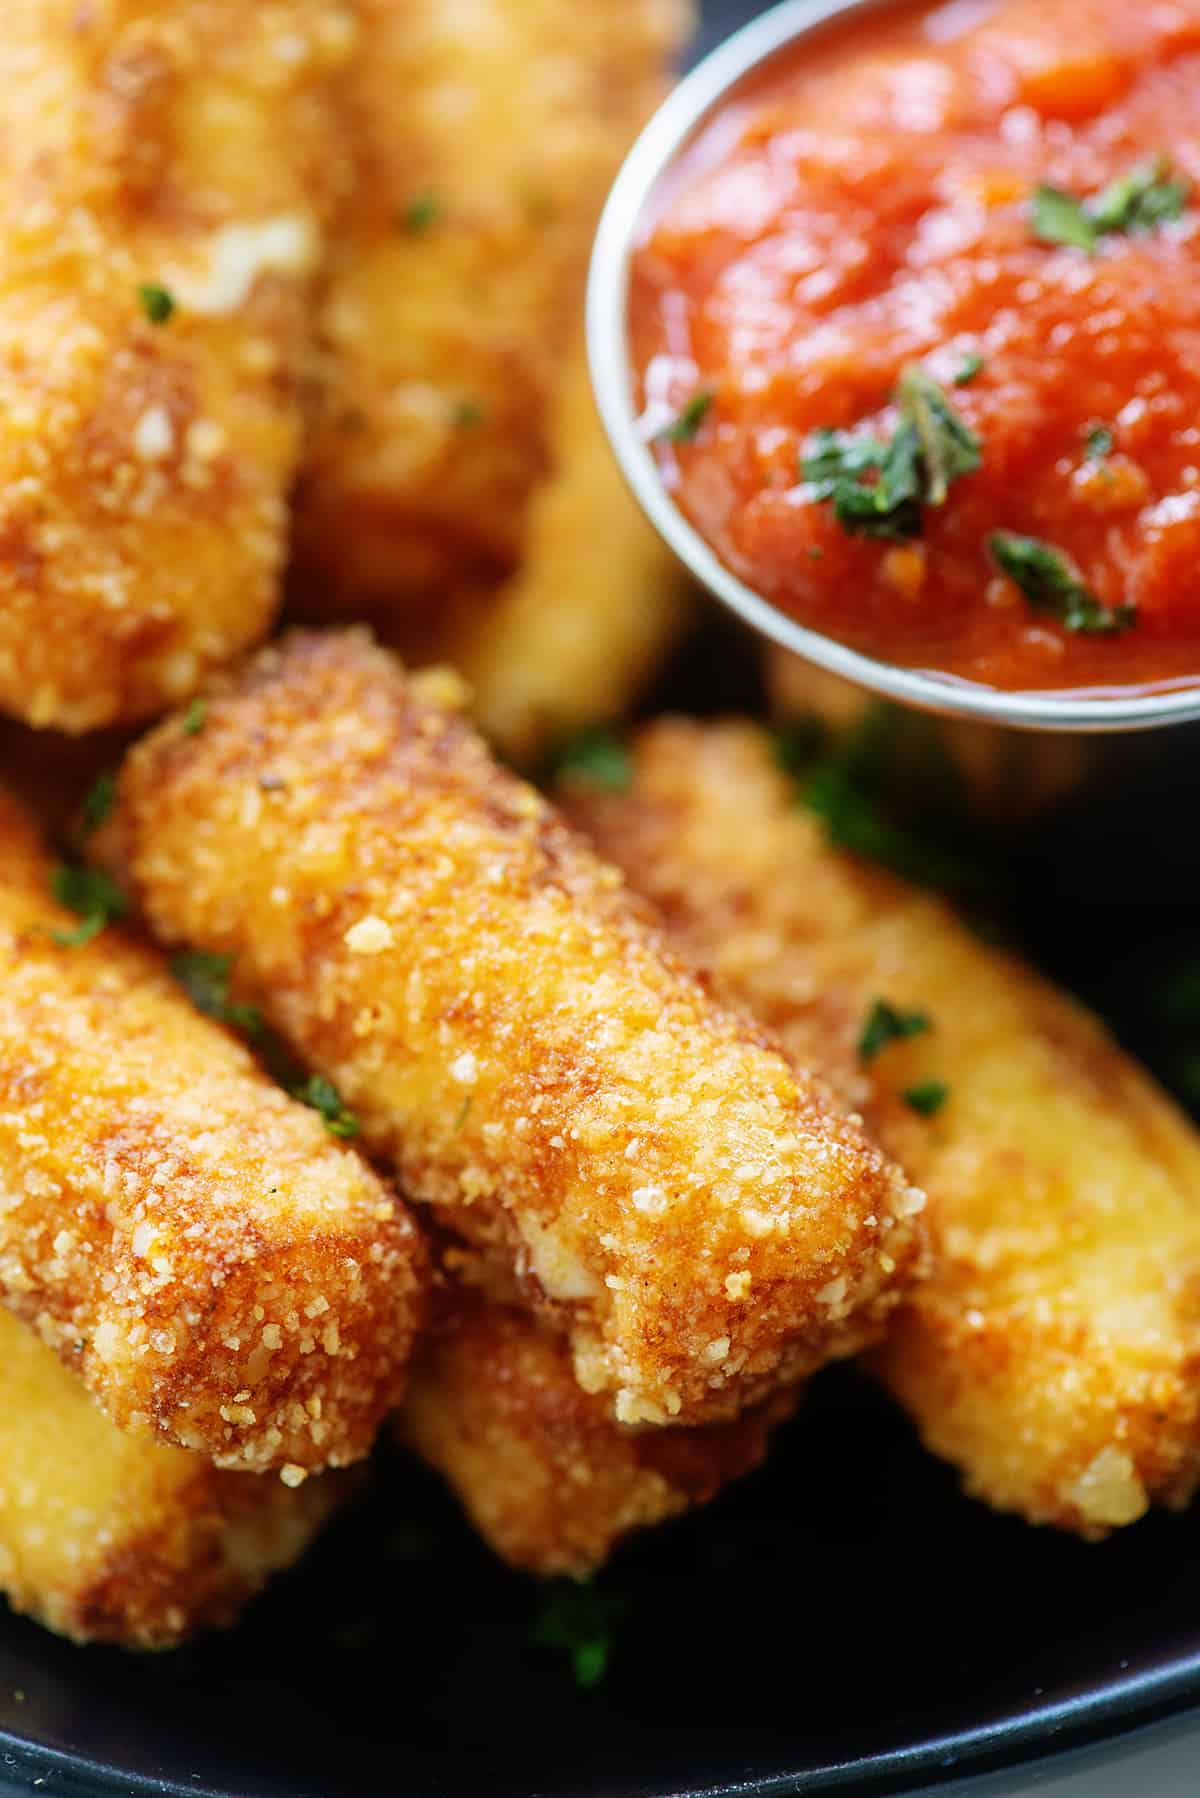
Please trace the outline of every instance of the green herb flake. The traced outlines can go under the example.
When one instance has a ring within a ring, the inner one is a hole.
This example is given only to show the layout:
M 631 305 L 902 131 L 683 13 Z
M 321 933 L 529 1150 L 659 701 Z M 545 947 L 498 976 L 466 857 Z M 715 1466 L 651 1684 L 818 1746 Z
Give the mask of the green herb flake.
M 949 487 L 955 480 L 978 470 L 982 460 L 979 440 L 957 412 L 943 389 L 916 363 L 903 370 L 897 390 L 897 397 L 902 415 L 913 427 L 919 441 L 924 473 L 923 502 L 939 507 L 945 503 Z
M 113 771 L 105 771 L 98 776 L 82 802 L 79 827 L 82 836 L 91 835 L 107 822 L 112 813 L 117 798 L 117 778 Z
M 206 1015 L 255 1039 L 263 1033 L 263 1019 L 257 1007 L 230 1001 L 229 990 L 234 958 L 230 955 L 187 950 L 175 955 L 170 962 L 171 972 L 197 1008 Z
M 593 1588 L 563 1582 L 547 1588 L 541 1607 L 533 1625 L 532 1638 L 535 1644 L 563 1652 L 569 1658 L 576 1684 L 582 1689 L 592 1689 L 602 1681 L 610 1665 L 615 1627 L 627 1607 L 626 1601 L 617 1595 L 600 1592 Z
M 965 357 L 958 371 L 953 378 L 953 385 L 960 388 L 971 384 L 982 371 L 986 365 L 986 358 L 979 352 L 970 352 Z
M 408 236 L 420 236 L 427 232 L 441 217 L 442 207 L 438 196 L 431 190 L 424 190 L 413 197 L 401 213 L 399 220 L 400 227 Z
M 930 1080 L 906 1089 L 903 1094 L 903 1098 L 910 1108 L 923 1117 L 931 1118 L 939 1112 L 947 1101 L 950 1091 L 948 1084 L 938 1080 Z
M 582 732 L 563 746 L 554 762 L 554 775 L 558 780 L 609 793 L 627 792 L 631 784 L 633 771 L 630 753 L 620 737 L 610 730 L 602 727 L 594 727 Z
M 1031 209 L 1032 234 L 1041 242 L 1078 248 L 1090 253 L 1094 251 L 1098 241 L 1096 227 L 1079 198 L 1049 184 L 1040 184 L 1034 192 Z
M 777 762 L 795 782 L 797 802 L 818 818 L 826 841 L 833 847 L 879 865 L 922 887 L 954 895 L 963 903 L 990 916 L 1009 884 L 1009 870 L 988 834 L 981 831 L 962 777 L 934 720 L 904 708 L 876 702 L 849 728 L 832 733 L 818 720 L 802 717 L 770 739 Z
M 129 909 L 127 898 L 109 876 L 101 871 L 84 866 L 64 865 L 53 870 L 51 883 L 53 894 L 58 903 L 78 916 L 82 923 L 72 931 L 51 931 L 52 940 L 61 947 L 76 947 L 90 941 L 112 922 L 126 917 Z
M 1102 425 L 1096 425 L 1089 429 L 1085 441 L 1085 455 L 1088 462 L 1097 463 L 1104 461 L 1112 452 L 1114 445 L 1114 437 L 1111 429 Z
M 694 441 L 715 400 L 715 392 L 711 389 L 701 389 L 692 396 L 673 421 L 658 434 L 660 440 L 676 443 L 685 443 Z
M 1138 165 L 1126 175 L 1115 179 L 1104 188 L 1088 208 L 1098 234 L 1122 233 L 1131 234 L 1150 231 L 1160 224 L 1179 220 L 1191 195 L 1188 181 L 1172 179 L 1172 165 L 1169 156 L 1160 153 Z
M 1116 178 L 1091 199 L 1082 199 L 1045 183 L 1034 191 L 1031 208 L 1032 233 L 1041 241 L 1080 249 L 1092 255 L 1104 236 L 1143 233 L 1181 217 L 1191 195 L 1188 182 L 1172 178 L 1171 159 L 1162 155 L 1144 161 L 1125 175 Z
M 197 696 L 190 703 L 181 722 L 181 731 L 188 736 L 196 736 L 203 730 L 207 717 L 207 701 Z
M 884 539 L 906 539 L 920 535 L 922 505 L 942 506 L 953 481 L 981 467 L 981 445 L 938 383 L 920 365 L 911 364 L 903 370 L 894 396 L 901 418 L 891 440 L 819 429 L 808 440 L 801 461 L 801 475 L 819 501 L 831 501 L 836 519 L 848 534 Z
M 1066 556 L 1052 546 L 1036 538 L 1000 531 L 989 536 L 989 550 L 998 567 L 1023 593 L 1035 609 L 1053 613 L 1068 631 L 1079 634 L 1112 635 L 1130 628 L 1136 620 L 1136 608 L 1126 604 L 1111 608 L 1099 600 L 1084 584 Z
M 347 1109 L 333 1084 L 323 1076 L 314 1074 L 302 1083 L 291 1088 L 291 1096 L 320 1113 L 329 1133 L 336 1138 L 349 1139 L 358 1135 L 360 1126 L 355 1116 Z
M 905 1012 L 898 1009 L 883 998 L 875 1000 L 863 1026 L 857 1046 L 859 1058 L 864 1064 L 873 1061 L 886 1046 L 895 1041 L 903 1040 L 929 1031 L 933 1027 L 928 1014 L 919 1010 Z
M 456 402 L 452 415 L 452 422 L 457 429 L 467 430 L 477 428 L 485 422 L 486 414 L 482 405 L 476 400 L 470 397 L 464 397 Z
M 149 322 L 156 325 L 162 325 L 168 322 L 176 310 L 176 303 L 170 292 L 164 286 L 148 283 L 138 286 L 138 297 L 143 313 Z

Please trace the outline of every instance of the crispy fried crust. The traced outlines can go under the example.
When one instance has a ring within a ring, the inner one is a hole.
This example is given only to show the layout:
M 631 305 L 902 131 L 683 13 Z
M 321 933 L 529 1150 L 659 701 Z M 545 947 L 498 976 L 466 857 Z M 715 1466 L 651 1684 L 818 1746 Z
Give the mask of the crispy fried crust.
M 357 63 L 349 86 L 362 155 L 356 198 L 336 253 L 323 321 L 327 359 L 325 414 L 309 454 L 298 512 L 298 555 L 310 574 L 309 615 L 323 618 L 339 600 L 356 613 L 372 602 L 380 619 L 459 582 L 494 581 L 514 566 L 521 546 L 527 496 L 547 466 L 551 405 L 580 311 L 584 268 L 602 199 L 635 132 L 654 105 L 688 22 L 687 0 L 433 0 L 359 0 L 370 52 Z
M 168 7 L 132 0 L 6 0 L 0 11 L 0 90 L 5 94 L 0 143 L 0 706 L 34 723 L 75 731 L 151 714 L 187 695 L 205 670 L 265 636 L 274 609 L 286 530 L 286 499 L 299 450 L 298 362 L 311 340 L 314 276 L 329 207 L 349 179 L 333 118 L 331 82 L 355 42 L 353 17 L 341 0 L 281 0 L 266 8 L 234 0 L 184 0 Z M 164 287 L 177 304 L 168 323 L 151 322 L 138 295 L 143 285 Z
M 719 1007 L 671 954 L 622 886 L 532 789 L 495 765 L 471 730 L 360 633 L 292 638 L 211 688 L 205 730 L 190 737 L 168 724 L 136 746 L 123 771 L 119 826 L 124 861 L 146 913 L 163 937 L 237 954 L 239 974 L 298 1052 L 335 1082 L 362 1122 L 365 1143 L 395 1166 L 405 1192 L 437 1206 L 443 1222 L 525 1275 L 529 1297 L 570 1332 L 581 1384 L 608 1393 L 622 1422 L 695 1422 L 725 1417 L 874 1334 L 920 1255 L 922 1198 L 753 1024 Z
M 532 497 L 521 567 L 500 591 L 459 612 L 439 652 L 466 675 L 473 694 L 473 714 L 483 732 L 509 759 L 531 767 L 559 742 L 585 727 L 626 713 L 679 634 L 687 611 L 687 582 L 680 564 L 642 514 L 619 472 L 596 412 L 584 347 L 579 343 L 565 372 L 555 404 L 551 436 L 553 469 Z
M 803 1061 L 819 1068 L 864 1111 L 879 1140 L 929 1192 L 936 1269 L 900 1313 L 877 1363 L 887 1383 L 914 1416 L 928 1445 L 962 1469 L 968 1489 L 999 1507 L 1095 1537 L 1140 1515 L 1151 1501 L 1184 1502 L 1200 1477 L 1200 1152 L 1195 1130 L 1085 1012 L 1015 960 L 981 944 L 943 905 L 828 849 L 772 761 L 762 734 L 748 727 L 665 723 L 639 738 L 633 795 L 580 801 L 574 813 L 635 884 L 664 908 L 675 938 L 710 968 L 719 989 L 745 999 Z M 878 996 L 932 1016 L 930 1032 L 890 1046 L 865 1070 L 855 1048 L 867 1011 Z M 948 1081 L 951 1095 L 935 1118 L 922 1119 L 902 1100 L 905 1089 L 931 1079 Z
M 0 1295 L 72 1366 L 115 1422 L 208 1453 L 222 1465 L 256 1469 L 291 1462 L 310 1469 L 361 1458 L 398 1393 L 418 1318 L 424 1260 L 415 1225 L 358 1156 L 330 1140 L 316 1114 L 288 1098 L 228 1033 L 193 1010 L 155 953 L 112 929 L 90 943 L 61 948 L 50 933 L 78 928 L 79 920 L 50 901 L 48 864 L 26 820 L 0 795 Z
M 730 1424 L 689 1429 L 632 1431 L 614 1423 L 603 1398 L 583 1392 L 575 1378 L 569 1346 L 556 1331 L 511 1307 L 492 1303 L 463 1289 L 450 1290 L 418 1360 L 398 1424 L 400 1438 L 446 1478 L 480 1535 L 508 1563 L 540 1575 L 587 1576 L 597 1570 L 626 1536 L 709 1502 L 724 1485 L 758 1467 L 766 1454 L 771 1428 L 793 1411 L 800 1393 L 787 1389 Z
M 103 1641 L 141 1649 L 171 1647 L 199 1628 L 228 1624 L 273 1572 L 294 1562 L 345 1494 L 354 1475 L 328 1475 L 291 1490 L 276 1478 L 221 1471 L 199 1456 L 122 1432 L 91 1402 L 76 1377 L 13 1315 L 0 1309 L 0 1587 L 13 1606 L 77 1641 Z

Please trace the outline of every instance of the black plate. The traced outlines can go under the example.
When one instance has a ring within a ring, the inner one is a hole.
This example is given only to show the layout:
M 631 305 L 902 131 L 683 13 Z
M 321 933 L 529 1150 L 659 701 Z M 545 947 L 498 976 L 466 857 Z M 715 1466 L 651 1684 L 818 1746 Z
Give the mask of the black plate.
M 541 1595 L 487 1557 L 429 1477 L 404 1463 L 384 1467 L 374 1496 L 341 1522 L 301 1570 L 276 1586 L 233 1635 L 149 1661 L 67 1646 L 20 1619 L 0 1619 L 0 1747 L 9 1777 L 67 1794 L 189 1793 L 281 1798 L 660 1798 L 679 1793 L 896 1792 L 914 1783 L 1043 1752 L 1176 1709 L 1200 1695 L 1200 1567 L 1193 1519 L 1155 1518 L 1093 1548 L 995 1516 L 959 1496 L 953 1476 L 919 1452 L 907 1426 L 861 1374 L 842 1369 L 819 1380 L 804 1414 L 780 1440 L 770 1467 L 709 1510 L 627 1550 L 601 1583 L 625 1602 L 609 1677 L 597 1691 L 577 1692 L 565 1665 L 531 1640 Z M 1167 744 L 1140 745 L 1067 813 L 1012 845 L 1022 930 L 1041 959 L 1104 1004 L 1133 1045 L 1169 1076 L 1192 1077 L 1190 1045 L 1162 1039 L 1158 992 L 1195 938 L 1197 784 L 1196 736 L 1176 733 Z M 670 698 L 707 707 L 753 702 L 753 680 L 726 623 L 716 617 L 676 670 Z M 754 8 L 728 0 L 705 8 L 708 42 Z

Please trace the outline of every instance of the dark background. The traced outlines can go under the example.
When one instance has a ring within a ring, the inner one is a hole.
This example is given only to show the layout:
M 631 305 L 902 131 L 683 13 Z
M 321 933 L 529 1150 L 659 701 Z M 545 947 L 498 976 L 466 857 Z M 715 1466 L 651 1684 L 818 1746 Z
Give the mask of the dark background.
M 340 1522 L 303 1568 L 270 1591 L 237 1632 L 169 1657 L 143 1659 L 67 1646 L 20 1619 L 0 1620 L 0 1750 L 8 1777 L 59 1794 L 156 1791 L 332 1798 L 403 1794 L 416 1798 L 645 1798 L 752 1783 L 758 1793 L 841 1788 L 881 1793 L 1155 1715 L 1200 1691 L 1200 1570 L 1194 1518 L 1154 1518 L 1094 1548 L 996 1516 L 959 1496 L 953 1475 L 919 1451 L 906 1424 L 859 1373 L 843 1369 L 821 1377 L 800 1419 L 780 1437 L 770 1467 L 708 1510 L 626 1550 L 600 1584 L 623 1602 L 608 1679 L 595 1691 L 577 1691 L 566 1659 L 533 1641 L 541 1592 L 492 1562 L 427 1475 L 397 1460 L 383 1467 L 373 1496 Z M 1011 924 L 1037 957 L 1102 1005 L 1126 1039 L 1183 1092 L 1200 1091 L 1200 944 L 1195 929 L 1197 734 L 1180 732 L 1110 747 L 1091 788 L 1054 818 L 1005 840 L 1000 856 Z M 753 657 L 716 615 L 670 677 L 668 697 L 704 710 L 754 702 Z M 708 0 L 704 47 L 757 8 Z

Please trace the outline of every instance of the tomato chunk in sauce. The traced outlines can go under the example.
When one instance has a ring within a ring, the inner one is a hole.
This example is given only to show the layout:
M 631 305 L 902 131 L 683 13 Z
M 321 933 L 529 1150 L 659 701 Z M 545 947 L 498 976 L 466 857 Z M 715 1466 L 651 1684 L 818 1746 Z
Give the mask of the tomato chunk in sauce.
M 1200 0 L 952 0 L 952 4 L 875 10 L 783 53 L 711 117 L 663 185 L 635 253 L 630 322 L 646 429 L 675 500 L 727 566 L 792 616 L 870 655 L 1010 689 L 1125 689 L 1200 678 Z M 937 481 L 947 431 L 978 452 L 951 460 Z M 889 512 L 878 489 L 886 480 L 908 498 Z

